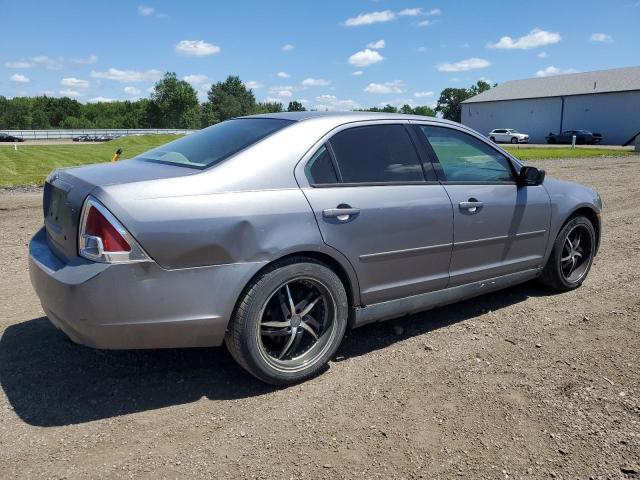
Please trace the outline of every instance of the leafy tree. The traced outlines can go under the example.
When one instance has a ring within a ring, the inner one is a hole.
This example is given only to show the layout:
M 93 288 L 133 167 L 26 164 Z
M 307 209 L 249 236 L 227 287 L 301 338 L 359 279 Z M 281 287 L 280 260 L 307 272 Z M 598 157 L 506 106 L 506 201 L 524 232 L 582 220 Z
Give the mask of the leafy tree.
M 413 113 L 416 115 L 427 116 L 435 117 L 436 113 L 433 108 L 432 108 L 428 106 L 418 106 L 413 109 Z
M 389 104 L 388 104 L 384 106 L 381 111 L 387 113 L 397 113 L 398 111 L 399 110 L 395 107 Z
M 413 114 L 414 112 L 413 108 L 409 105 L 408 104 L 404 104 L 400 109 L 400 113 L 405 114 Z
M 441 92 L 435 111 L 443 114 L 443 118 L 454 121 L 460 122 L 461 118 L 461 102 L 471 97 L 471 95 L 467 89 L 463 88 L 446 88 Z
M 280 102 L 260 102 L 256 104 L 255 111 L 252 113 L 258 114 L 283 112 L 283 104 Z
M 161 80 L 157 82 L 151 95 L 151 102 L 154 106 L 147 111 L 151 116 L 151 123 L 160 128 L 198 128 L 200 123 L 199 118 L 200 112 L 197 94 L 193 87 L 186 81 L 178 79 L 176 74 L 172 72 L 167 72 Z
M 208 101 L 204 108 L 204 113 L 206 117 L 205 123 L 211 124 L 226 120 L 234 117 L 253 114 L 256 110 L 256 102 L 255 97 L 251 89 L 247 89 L 238 76 L 228 76 L 224 82 L 218 82 L 212 85 L 208 93 Z
M 306 111 L 306 109 L 302 104 L 302 103 L 296 100 L 289 102 L 287 110 L 288 112 L 305 111 Z
M 469 92 L 473 96 L 477 95 L 492 88 L 490 84 L 485 81 L 481 80 L 480 80 L 474 85 L 473 85 L 469 88 Z M 494 84 L 495 87 L 498 84 Z

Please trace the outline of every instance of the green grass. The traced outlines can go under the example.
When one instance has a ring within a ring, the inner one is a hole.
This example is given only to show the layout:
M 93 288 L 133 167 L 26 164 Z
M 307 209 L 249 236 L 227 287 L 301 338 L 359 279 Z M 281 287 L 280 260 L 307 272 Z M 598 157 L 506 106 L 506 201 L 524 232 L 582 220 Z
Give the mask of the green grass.
M 29 145 L 29 142 L 18 144 L 18 151 L 14 150 L 13 146 L 0 146 L 0 187 L 31 185 L 40 185 L 51 171 L 57 168 L 111 161 L 112 156 L 119 147 L 123 149 L 122 159 L 130 158 L 150 149 L 179 138 L 177 135 L 148 135 L 142 136 L 124 137 L 104 143 L 85 143 L 70 145 Z
M 565 159 L 576 158 L 599 157 L 613 157 L 634 155 L 636 153 L 629 150 L 594 148 L 578 148 L 573 149 L 569 147 L 563 148 L 542 148 L 512 147 L 506 146 L 504 148 L 516 157 L 522 160 L 556 159 L 560 158 Z

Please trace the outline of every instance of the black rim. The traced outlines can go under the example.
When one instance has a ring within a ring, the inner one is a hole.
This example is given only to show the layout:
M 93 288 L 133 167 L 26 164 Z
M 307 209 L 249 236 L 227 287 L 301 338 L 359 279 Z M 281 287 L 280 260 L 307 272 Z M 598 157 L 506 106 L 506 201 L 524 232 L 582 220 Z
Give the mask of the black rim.
M 588 270 L 592 259 L 593 249 L 593 244 L 590 232 L 584 225 L 576 225 L 569 231 L 564 240 L 560 262 L 562 275 L 567 282 L 572 283 L 578 282 L 584 277 Z
M 306 277 L 297 277 L 282 284 L 270 294 L 261 311 L 258 332 L 258 344 L 260 353 L 264 360 L 274 368 L 283 371 L 299 371 L 317 362 L 331 345 L 336 332 L 336 305 L 330 290 L 319 280 Z

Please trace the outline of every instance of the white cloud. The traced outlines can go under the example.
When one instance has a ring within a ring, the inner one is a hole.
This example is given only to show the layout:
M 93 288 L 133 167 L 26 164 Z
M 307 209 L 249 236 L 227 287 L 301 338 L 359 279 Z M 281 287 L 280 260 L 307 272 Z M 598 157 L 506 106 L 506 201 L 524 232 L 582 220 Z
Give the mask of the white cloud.
M 363 75 L 364 72 L 361 70 L 357 70 L 352 73 L 353 76 L 359 76 Z
M 377 51 L 369 49 L 364 49 L 366 50 L 359 51 L 349 57 L 348 62 L 352 65 L 358 67 L 364 67 L 378 63 L 384 60 L 384 57 Z
M 139 95 L 141 92 L 141 90 L 133 86 L 127 86 L 124 88 L 124 92 L 130 95 Z
M 422 98 L 434 95 L 434 92 L 432 91 L 419 91 L 412 94 L 417 98 Z
M 291 44 L 286 44 L 281 47 L 281 50 L 287 52 L 291 51 L 295 49 L 295 46 Z
M 358 109 L 362 107 L 356 101 L 349 99 L 339 99 L 333 95 L 326 94 L 315 97 L 315 100 L 317 103 L 313 108 L 320 111 L 329 110 L 333 111 L 336 110 L 342 111 Z
M 181 55 L 190 56 L 204 56 L 213 55 L 218 53 L 222 50 L 219 46 L 200 40 L 181 40 L 175 47 L 175 51 Z
M 152 15 L 155 11 L 156 10 L 152 7 L 144 5 L 139 5 L 137 10 L 140 15 L 144 16 L 148 16 Z
M 72 63 L 88 65 L 89 64 L 93 64 L 97 63 L 98 59 L 98 56 L 94 54 L 90 54 L 87 58 L 74 58 L 70 60 Z
M 539 58 L 547 58 L 548 56 L 547 52 L 544 51 L 537 54 L 538 59 Z
M 291 75 L 285 72 L 281 71 L 277 73 L 276 76 L 280 78 L 290 78 Z
M 367 25 L 377 23 L 386 22 L 390 21 L 395 20 L 396 16 L 395 13 L 390 10 L 386 10 L 384 11 L 376 11 L 368 13 L 362 13 L 355 17 L 349 18 L 344 22 L 344 25 L 349 27 Z
M 60 90 L 59 93 L 60 94 L 64 96 L 71 97 L 79 97 L 83 95 L 83 94 L 77 91 L 67 89 L 65 90 Z
M 594 42 L 600 42 L 609 43 L 613 42 L 613 38 L 609 35 L 604 33 L 594 33 L 590 35 L 590 40 Z
M 426 13 L 427 16 L 438 16 L 442 13 L 440 9 L 435 8 Z
M 302 81 L 302 85 L 304 86 L 311 87 L 323 86 L 327 86 L 331 84 L 331 81 L 324 79 L 307 78 Z
M 247 88 L 252 89 L 259 89 L 263 87 L 263 85 L 256 81 L 248 81 L 244 83 Z
M 145 71 L 121 70 L 113 68 L 109 68 L 106 72 L 94 71 L 91 72 L 91 77 L 95 78 L 112 80 L 127 83 L 147 81 L 157 81 L 162 77 L 162 73 L 159 71 L 154 69 Z
M 208 78 L 206 75 L 200 74 L 191 74 L 183 77 L 183 81 L 184 80 L 190 84 L 197 87 L 207 82 Z
M 485 68 L 491 65 L 491 63 L 483 58 L 472 58 L 461 60 L 457 62 L 451 63 L 442 63 L 436 66 L 439 71 L 450 72 L 454 72 L 465 71 L 475 69 Z
M 371 83 L 366 87 L 364 91 L 370 93 L 381 94 L 400 93 L 404 93 L 405 89 L 403 82 L 399 80 L 395 80 L 395 81 L 383 83 L 384 84 L 376 83 Z
M 107 103 L 116 101 L 115 99 L 106 97 L 99 96 L 87 100 L 87 102 L 92 103 L 103 102 Z
M 417 51 L 420 53 L 424 53 L 428 51 L 428 48 L 424 46 L 421 46 L 417 48 Z
M 558 68 L 554 66 L 549 66 L 544 69 L 536 71 L 535 77 L 545 77 L 566 74 L 575 73 L 579 72 L 575 69 L 571 68 L 566 69 Z
M 419 27 L 426 27 L 431 25 L 433 23 L 429 20 L 424 20 L 417 23 L 418 28 Z
M 8 68 L 30 68 L 40 66 L 44 67 L 50 70 L 58 70 L 63 68 L 65 63 L 86 64 L 92 64 L 97 63 L 98 59 L 96 55 L 92 54 L 85 58 L 73 58 L 69 59 L 62 57 L 53 58 L 45 55 L 41 55 L 25 59 L 24 58 L 16 61 L 9 61 L 4 64 Z
M 7 62 L 5 63 L 5 67 L 10 68 L 22 69 L 23 68 L 29 68 L 33 66 L 33 64 L 27 61 L 23 60 L 18 60 L 20 61 Z
M 89 81 L 80 79 L 73 77 L 66 77 L 61 80 L 61 85 L 69 87 L 81 88 L 85 88 L 89 87 L 90 83 Z
M 293 95 L 293 86 L 273 86 L 269 91 L 270 97 L 275 97 L 279 99 L 278 101 L 282 101 L 282 99 L 290 99 Z M 274 101 L 273 99 L 268 101 Z
M 369 42 L 371 43 L 367 44 L 367 47 L 374 50 L 383 49 L 385 48 L 386 44 L 384 39 L 382 39 L 375 42 Z
M 400 16 L 418 16 L 423 15 L 422 8 L 407 8 L 398 12 L 399 17 Z
M 499 41 L 495 43 L 490 43 L 486 45 L 490 48 L 505 49 L 530 49 L 546 45 L 555 44 L 561 41 L 562 37 L 559 33 L 546 31 L 539 28 L 534 28 L 531 32 L 516 39 L 509 36 L 502 36 Z
M 23 75 L 19 74 L 15 74 L 10 77 L 11 82 L 12 81 L 18 83 L 29 83 L 30 81 L 31 80 L 27 77 Z

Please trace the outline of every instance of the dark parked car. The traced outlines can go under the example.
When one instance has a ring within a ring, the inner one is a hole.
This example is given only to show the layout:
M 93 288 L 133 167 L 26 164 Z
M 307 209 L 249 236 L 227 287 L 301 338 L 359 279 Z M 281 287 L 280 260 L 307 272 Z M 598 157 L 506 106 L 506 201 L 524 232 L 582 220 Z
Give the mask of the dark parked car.
M 20 137 L 15 136 L 3 133 L 0 133 L 0 142 L 24 142 L 24 139 Z
M 600 242 L 601 198 L 591 187 L 545 177 L 544 171 L 522 163 L 476 132 L 460 124 L 430 117 L 380 113 L 291 112 L 230 119 L 124 161 L 58 170 L 46 179 L 43 196 L 44 225 L 30 242 L 30 278 L 49 319 L 75 341 L 100 349 L 218 346 L 224 342 L 239 364 L 263 381 L 275 384 L 293 383 L 317 374 L 335 354 L 347 328 L 418 312 L 539 278 L 544 284 L 561 291 L 578 288 L 586 278 Z
M 71 139 L 75 142 L 82 142 L 89 141 L 89 136 L 87 135 L 81 135 L 74 137 Z
M 599 133 L 594 133 L 584 130 L 567 130 L 558 135 L 551 133 L 546 137 L 548 144 L 572 144 L 572 136 L 576 135 L 576 144 L 582 145 L 583 144 L 599 144 L 602 140 L 602 135 Z

